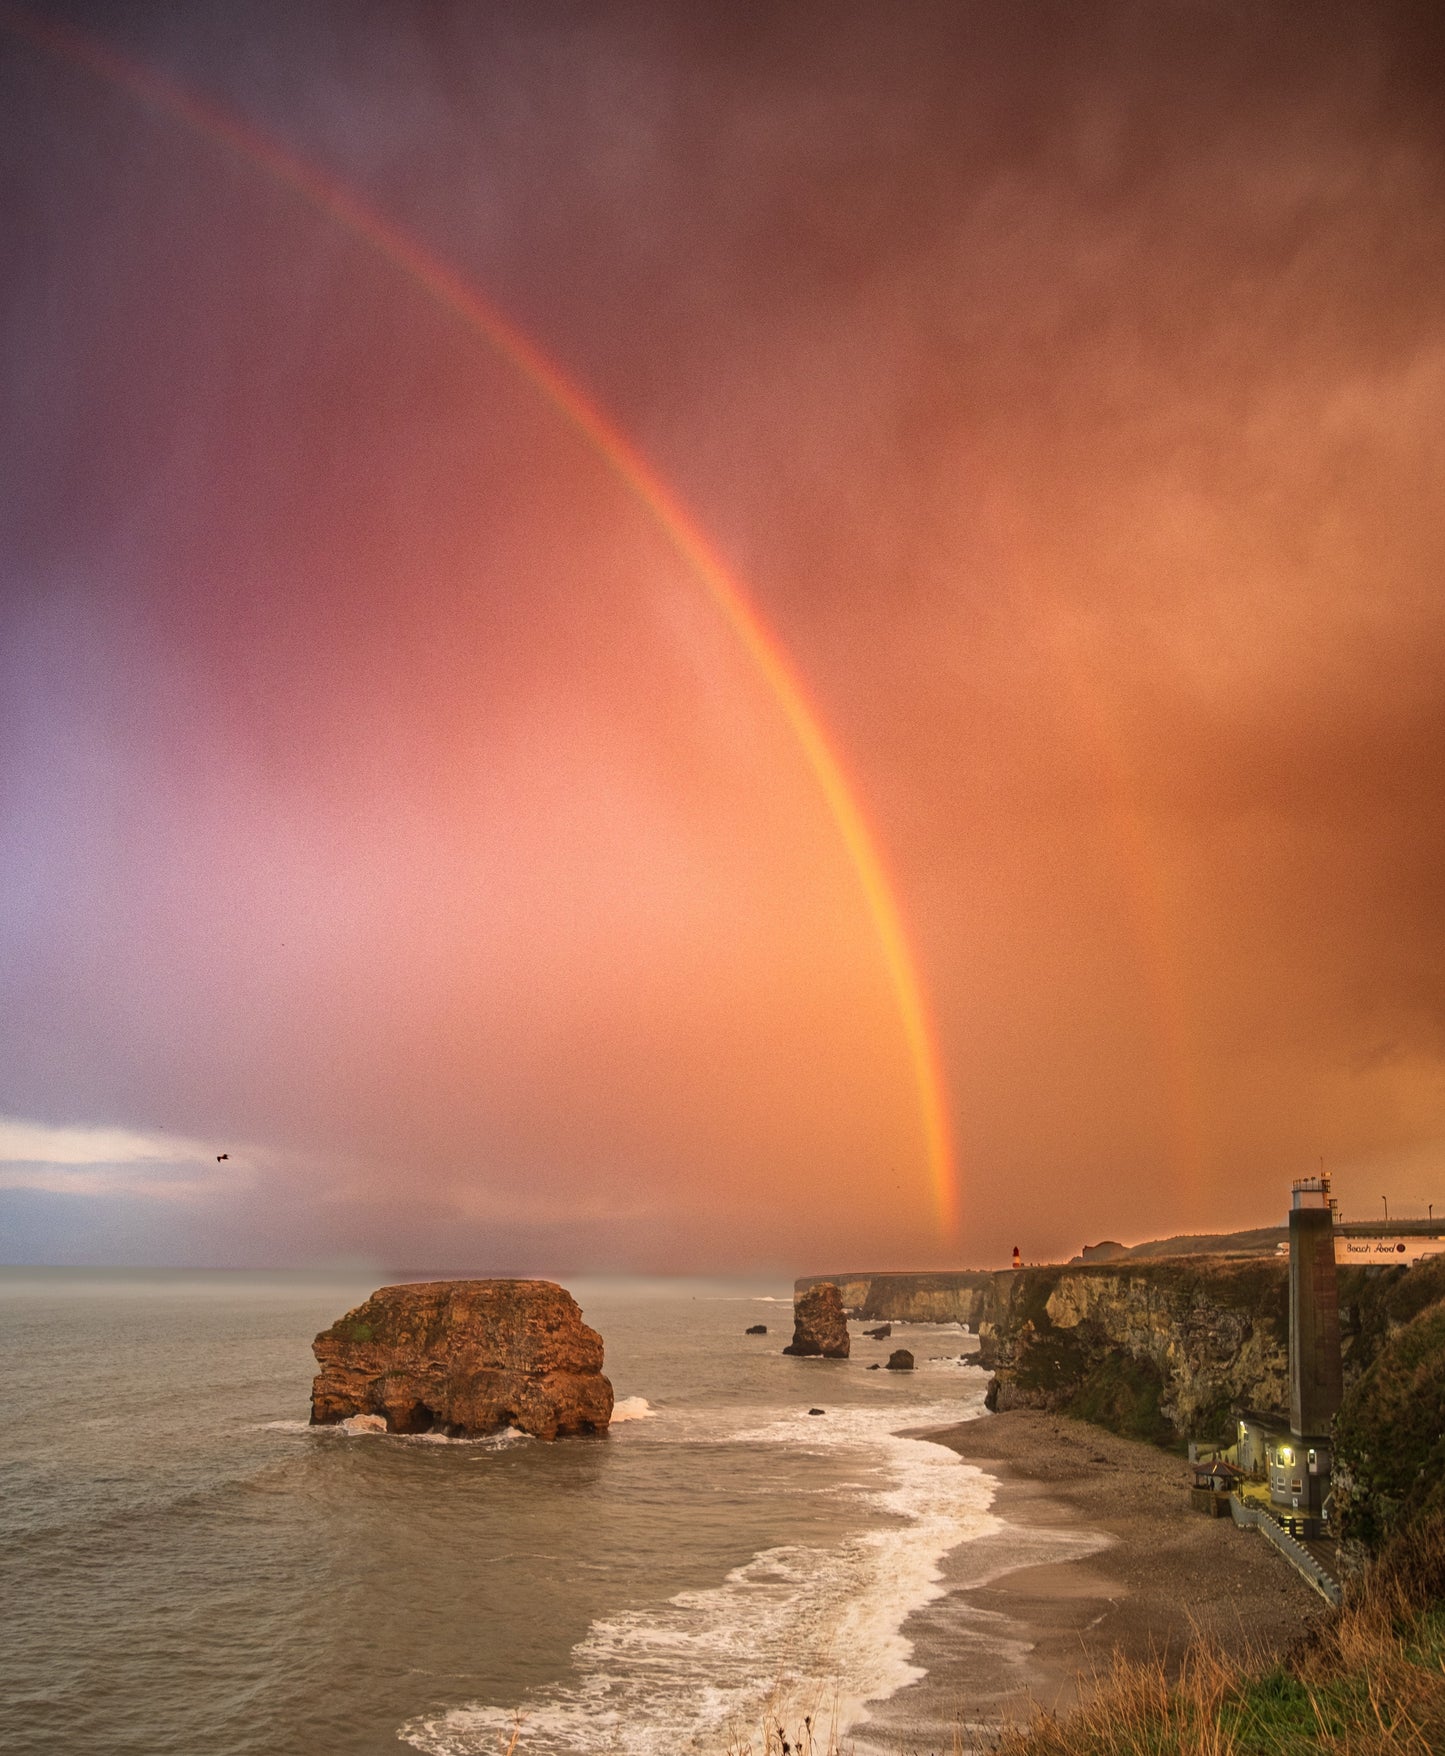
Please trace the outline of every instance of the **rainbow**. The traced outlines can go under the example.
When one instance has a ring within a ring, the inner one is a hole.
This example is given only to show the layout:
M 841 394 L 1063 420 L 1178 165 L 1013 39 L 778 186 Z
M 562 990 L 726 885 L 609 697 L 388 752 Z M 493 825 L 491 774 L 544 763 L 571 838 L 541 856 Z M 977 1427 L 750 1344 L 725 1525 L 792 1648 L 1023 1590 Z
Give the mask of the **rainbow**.
M 857 877 L 886 968 L 912 1067 L 928 1174 L 940 1230 L 946 1239 L 955 1236 L 959 1217 L 956 1173 L 938 1041 L 891 880 L 849 779 L 803 683 L 781 643 L 691 514 L 623 431 L 512 321 L 481 297 L 457 271 L 335 179 L 216 104 L 79 30 L 39 19 L 20 8 L 0 3 L 0 26 L 40 50 L 87 72 L 244 159 L 402 273 L 529 381 L 650 512 L 673 548 L 706 590 L 770 691 L 815 778 Z

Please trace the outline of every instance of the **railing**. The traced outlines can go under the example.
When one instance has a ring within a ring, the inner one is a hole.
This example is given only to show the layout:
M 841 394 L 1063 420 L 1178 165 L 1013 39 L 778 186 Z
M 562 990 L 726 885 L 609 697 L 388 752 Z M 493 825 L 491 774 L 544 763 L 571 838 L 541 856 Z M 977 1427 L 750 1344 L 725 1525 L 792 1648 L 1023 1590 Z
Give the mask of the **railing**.
M 1300 1541 L 1286 1531 L 1272 1514 L 1257 1506 L 1246 1504 L 1237 1493 L 1231 1495 L 1230 1509 L 1236 1525 L 1242 1528 L 1254 1527 L 1282 1553 L 1313 1587 L 1333 1605 L 1338 1605 L 1342 1595 L 1340 1585 Z

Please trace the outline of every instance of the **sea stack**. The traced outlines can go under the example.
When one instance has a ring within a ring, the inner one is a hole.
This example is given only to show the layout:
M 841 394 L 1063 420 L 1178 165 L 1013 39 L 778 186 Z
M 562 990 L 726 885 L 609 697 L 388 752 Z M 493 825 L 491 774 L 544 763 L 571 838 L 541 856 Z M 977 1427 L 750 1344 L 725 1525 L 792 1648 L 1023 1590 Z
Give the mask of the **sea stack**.
M 838 1286 L 831 1282 L 822 1282 L 807 1289 L 795 1297 L 795 1327 L 793 1342 L 782 1350 L 785 1354 L 845 1359 L 849 1357 L 850 1339 Z
M 381 1415 L 391 1433 L 436 1432 L 458 1437 L 479 1436 L 508 1426 L 549 1441 L 560 1435 L 605 1431 L 612 1415 L 613 1390 L 603 1371 L 603 1338 L 584 1323 L 576 1301 L 557 1284 L 535 1280 L 456 1280 L 384 1287 L 315 1338 L 312 1349 L 321 1368 L 312 1386 L 311 1424 L 333 1425 L 355 1415 Z

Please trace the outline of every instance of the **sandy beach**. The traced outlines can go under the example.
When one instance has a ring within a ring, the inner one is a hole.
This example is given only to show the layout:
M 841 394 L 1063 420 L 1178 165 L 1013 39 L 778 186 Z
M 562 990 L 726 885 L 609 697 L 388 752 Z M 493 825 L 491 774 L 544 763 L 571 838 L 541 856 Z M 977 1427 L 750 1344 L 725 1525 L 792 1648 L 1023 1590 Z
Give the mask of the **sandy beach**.
M 1115 1651 L 1139 1659 L 1160 1652 L 1175 1666 L 1189 1640 L 1201 1635 L 1236 1653 L 1258 1646 L 1282 1647 L 1326 1606 L 1262 1538 L 1189 1508 L 1189 1467 L 1180 1456 L 1113 1436 L 1084 1422 L 1027 1411 L 1014 1411 L 927 1433 L 1000 1482 L 993 1508 L 1004 1528 L 957 1551 L 945 1566 L 945 1596 L 908 1625 L 916 1660 L 929 1675 L 885 1704 L 868 1731 L 886 1745 L 905 1750 L 947 1749 L 1006 1720 L 1025 1720 L 1034 1706 L 1065 1712 L 1092 1676 L 1107 1671 Z

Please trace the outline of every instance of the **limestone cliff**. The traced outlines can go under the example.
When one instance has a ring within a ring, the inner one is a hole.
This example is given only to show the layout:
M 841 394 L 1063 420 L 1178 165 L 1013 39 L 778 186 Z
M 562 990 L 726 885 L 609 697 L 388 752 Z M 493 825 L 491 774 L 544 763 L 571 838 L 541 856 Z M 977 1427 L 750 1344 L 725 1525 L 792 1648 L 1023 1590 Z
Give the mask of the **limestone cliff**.
M 614 1393 L 603 1372 L 603 1339 L 582 1321 L 581 1311 L 566 1290 L 550 1282 L 521 1280 L 462 1280 L 384 1287 L 315 1338 L 313 1350 L 321 1369 L 313 1383 L 311 1423 L 331 1425 L 358 1414 L 382 1417 L 391 1433 L 441 1432 L 456 1436 L 484 1434 L 508 1425 L 549 1441 L 561 1434 L 606 1430 L 611 1417 Z
M 1215 1255 L 1143 1258 L 999 1271 L 832 1275 L 849 1316 L 878 1322 L 962 1322 L 980 1337 L 979 1363 L 994 1372 L 991 1407 L 1031 1406 L 1069 1412 L 1128 1435 L 1163 1442 L 1226 1439 L 1234 1406 L 1284 1413 L 1288 1408 L 1288 1274 L 1284 1257 Z M 1406 1271 L 1378 1271 L 1341 1269 L 1339 1281 L 1347 1388 L 1357 1382 L 1397 1328 L 1415 1314 L 1428 1291 L 1422 1281 L 1397 1283 Z M 800 1295 L 817 1282 L 807 1277 L 796 1284 Z
M 977 1327 L 977 1315 L 988 1299 L 995 1276 L 988 1271 L 966 1271 L 954 1273 L 873 1273 L 804 1277 L 796 1281 L 795 1297 L 826 1279 L 836 1283 L 843 1305 L 850 1316 L 882 1322 L 964 1322 Z
M 990 1394 L 993 1407 L 1029 1406 L 1068 1411 L 1134 1437 L 1162 1441 L 1223 1436 L 1234 1404 L 1271 1409 L 1287 1406 L 1288 1288 L 1283 1260 L 1213 1258 L 1098 1263 L 989 1272 L 834 1276 L 851 1316 L 894 1321 L 966 1323 L 980 1338 L 979 1363 L 996 1374 Z
M 1135 1437 L 1163 1440 L 1226 1437 L 1234 1406 L 1279 1410 L 1288 1406 L 1288 1282 L 1283 1262 L 1227 1258 L 1105 1264 L 1068 1271 L 1029 1270 L 1027 1284 L 1011 1288 L 994 1326 L 981 1325 L 985 1350 L 992 1352 L 999 1381 L 998 1404 L 1059 1407 Z

